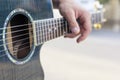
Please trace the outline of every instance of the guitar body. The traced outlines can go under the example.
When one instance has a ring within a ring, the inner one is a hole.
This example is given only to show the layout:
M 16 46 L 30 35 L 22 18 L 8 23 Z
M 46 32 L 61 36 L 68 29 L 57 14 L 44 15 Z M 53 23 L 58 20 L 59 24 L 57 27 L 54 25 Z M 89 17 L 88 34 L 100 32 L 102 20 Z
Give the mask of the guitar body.
M 53 16 L 51 1 L 49 0 L 0 0 L 0 80 L 44 80 L 44 75 L 40 61 L 40 57 L 39 55 L 42 44 L 38 46 L 36 46 L 34 45 L 33 34 L 33 30 L 32 30 L 34 26 L 31 23 L 35 20 L 45 19 L 52 18 Z M 32 25 L 25 25 L 27 24 L 31 24 Z M 23 26 L 18 26 L 18 25 L 22 25 Z

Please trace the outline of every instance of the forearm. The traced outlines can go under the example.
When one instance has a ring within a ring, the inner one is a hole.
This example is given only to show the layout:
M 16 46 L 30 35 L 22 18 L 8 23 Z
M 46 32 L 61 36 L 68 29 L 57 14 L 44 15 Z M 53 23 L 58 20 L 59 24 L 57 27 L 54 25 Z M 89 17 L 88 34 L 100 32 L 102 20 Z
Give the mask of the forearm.
M 58 9 L 60 4 L 63 3 L 67 2 L 71 2 L 75 0 L 52 0 L 53 4 L 53 7 Z

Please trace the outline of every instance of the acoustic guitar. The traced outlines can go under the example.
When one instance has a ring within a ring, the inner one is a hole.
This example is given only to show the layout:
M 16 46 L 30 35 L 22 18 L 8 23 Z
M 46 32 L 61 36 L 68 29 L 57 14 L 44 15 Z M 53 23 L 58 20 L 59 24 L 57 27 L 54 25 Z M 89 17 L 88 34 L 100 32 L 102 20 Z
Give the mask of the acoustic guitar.
M 44 74 L 39 57 L 40 50 L 44 42 L 57 38 L 64 35 L 65 33 L 69 33 L 70 31 L 68 27 L 67 21 L 63 18 L 53 18 L 52 4 L 51 0 L 0 0 L 0 80 L 44 80 Z M 92 24 L 99 23 L 101 23 L 103 19 L 103 13 L 101 10 L 100 12 L 92 13 L 92 19 L 91 17 Z

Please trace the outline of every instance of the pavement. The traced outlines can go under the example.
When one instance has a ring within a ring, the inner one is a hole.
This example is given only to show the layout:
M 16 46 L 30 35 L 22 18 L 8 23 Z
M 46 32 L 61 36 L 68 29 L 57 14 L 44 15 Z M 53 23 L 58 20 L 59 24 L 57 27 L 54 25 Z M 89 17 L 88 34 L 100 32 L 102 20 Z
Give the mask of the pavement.
M 109 31 L 105 30 L 102 30 L 98 31 L 93 31 L 87 39 L 83 42 L 79 44 L 78 45 L 75 41 L 75 39 L 67 39 L 69 38 L 64 39 L 63 37 L 57 38 L 59 39 L 52 40 L 44 44 L 41 51 L 41 60 L 42 64 L 45 74 L 45 80 L 120 80 L 120 33 L 116 33 Z

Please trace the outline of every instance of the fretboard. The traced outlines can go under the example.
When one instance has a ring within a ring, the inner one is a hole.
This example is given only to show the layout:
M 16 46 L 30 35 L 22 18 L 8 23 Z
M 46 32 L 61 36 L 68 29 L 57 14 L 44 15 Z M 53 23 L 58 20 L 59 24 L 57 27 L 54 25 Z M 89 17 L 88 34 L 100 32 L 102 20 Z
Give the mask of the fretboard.
M 63 18 L 52 18 L 50 19 L 38 20 L 34 21 L 34 36 L 35 44 L 38 45 L 39 45 L 47 41 L 57 38 L 66 34 L 66 33 L 70 33 L 70 32 L 67 21 Z M 91 16 L 91 20 L 92 24 L 101 23 L 103 18 L 103 16 L 101 12 L 96 12 L 98 13 L 92 13 Z

